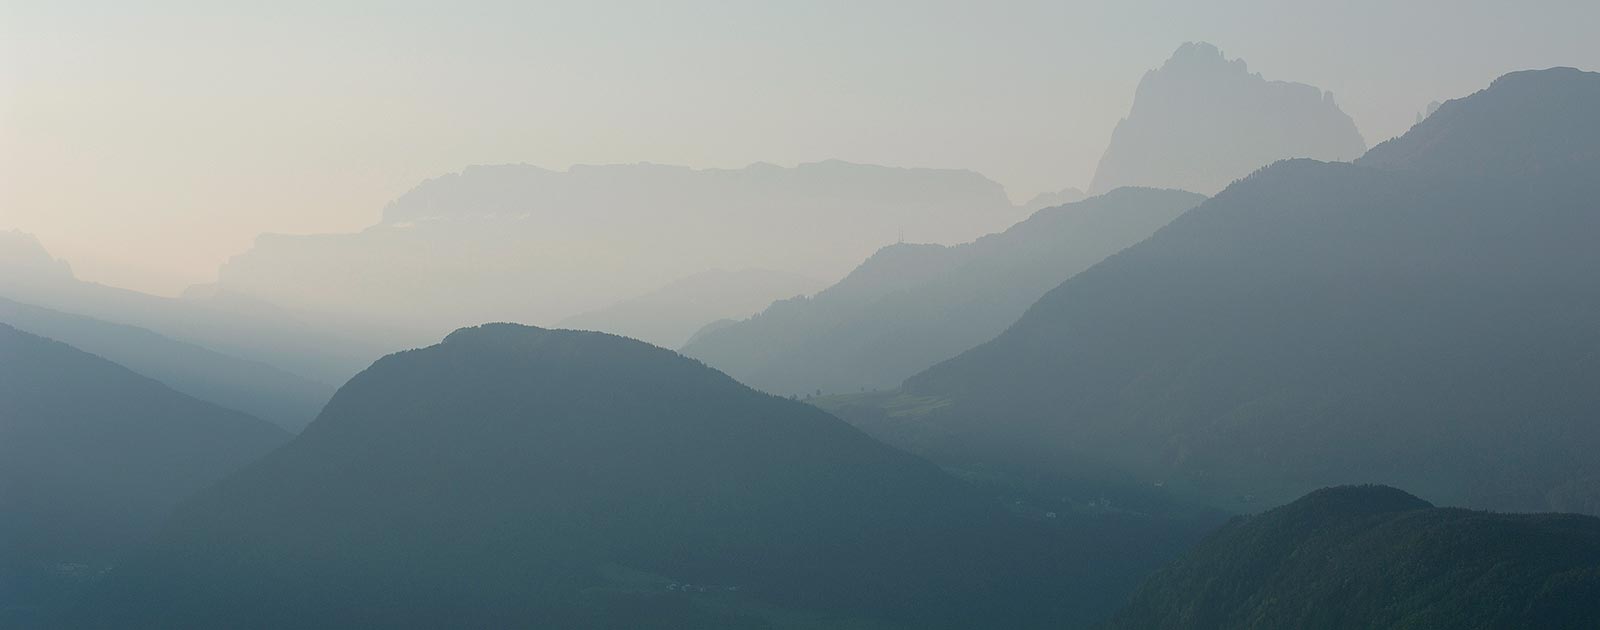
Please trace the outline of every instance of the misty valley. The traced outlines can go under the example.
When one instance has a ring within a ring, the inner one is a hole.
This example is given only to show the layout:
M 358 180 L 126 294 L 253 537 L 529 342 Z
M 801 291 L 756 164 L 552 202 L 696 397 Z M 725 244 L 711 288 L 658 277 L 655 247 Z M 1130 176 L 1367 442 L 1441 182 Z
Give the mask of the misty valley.
M 1416 121 L 1392 137 L 1367 133 L 1324 88 L 1264 76 L 1210 44 L 1190 41 L 1141 74 L 1083 187 L 1058 186 L 1022 202 L 978 171 L 817 160 L 704 169 L 648 163 L 586 165 L 468 164 L 415 181 L 357 230 L 260 234 L 201 281 L 168 295 L 106 283 L 28 229 L 0 229 L 0 628 L 1228 629 L 1451 628 L 1600 628 L 1600 73 L 1568 67 L 1519 68 L 1403 115 Z

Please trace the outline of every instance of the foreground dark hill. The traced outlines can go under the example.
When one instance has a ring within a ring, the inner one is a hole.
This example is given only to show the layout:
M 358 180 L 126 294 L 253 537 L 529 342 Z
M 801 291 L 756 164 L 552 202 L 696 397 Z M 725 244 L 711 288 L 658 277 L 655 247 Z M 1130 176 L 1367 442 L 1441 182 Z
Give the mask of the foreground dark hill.
M 1150 71 L 1140 80 L 1130 114 L 1118 124 L 1096 171 L 1090 192 L 1095 194 L 1123 186 L 1146 186 L 1181 189 L 1212 195 L 1235 180 L 1279 159 L 1300 158 L 1339 161 L 1354 159 L 1367 148 L 1352 119 L 1338 108 L 1331 94 L 1309 85 L 1264 79 L 1259 73 L 1250 73 L 1243 59 L 1227 60 L 1217 48 L 1204 42 L 1183 44 L 1160 69 Z
M 956 246 L 898 244 L 880 250 L 839 283 L 815 295 L 777 302 L 753 318 L 700 333 L 684 349 L 685 354 L 701 359 L 758 389 L 785 395 L 813 392 L 853 392 L 863 388 L 893 388 L 910 375 L 999 334 L 1050 288 L 1112 254 L 1143 239 L 1205 198 L 1181 191 L 1126 188 L 1080 202 L 1044 209 L 1007 230 Z
M 34 334 L 58 340 L 117 363 L 191 396 L 252 414 L 291 431 L 297 431 L 316 416 L 335 389 L 331 386 L 295 375 L 262 363 L 233 357 L 136 327 L 113 323 L 16 302 L 0 297 L 0 321 Z
M 867 408 L 840 411 L 875 432 L 933 455 L 1098 463 L 1235 509 L 1287 501 L 1314 487 L 1353 482 L 1395 483 L 1470 508 L 1600 512 L 1600 361 L 1600 281 L 1600 240 L 1599 74 L 1557 69 L 1510 74 L 1480 93 L 1446 104 L 1406 136 L 1378 148 L 1358 165 L 1287 160 L 1256 173 L 1179 218 L 1156 235 L 1049 291 L 1004 335 L 908 380 L 899 396 L 915 400 L 922 412 L 894 415 Z
M 1114 629 L 1168 629 L 1299 628 L 1304 630 L 1354 628 L 1600 628 L 1600 518 L 1560 514 L 1514 515 L 1435 507 L 1399 490 L 1381 486 L 1324 488 L 1290 504 L 1256 516 L 1238 518 L 1171 565 L 1151 576 L 1109 626 Z
M 1014 515 L 919 458 L 891 449 L 813 407 L 759 393 L 676 353 L 613 335 L 496 324 L 455 331 L 442 344 L 385 357 L 344 385 L 317 420 L 285 448 L 186 503 L 148 554 L 113 571 L 102 592 L 83 608 L 83 624 L 113 627 L 801 627 L 1069 627 L 1102 620 L 1138 581 L 1184 541 L 1137 518 L 1098 521 Z
M 88 577 L 108 566 L 119 554 L 151 534 L 179 501 L 289 440 L 286 432 L 264 421 L 185 396 L 157 382 L 72 347 L 0 324 L 0 627 L 23 627 L 53 603 L 62 581 Z

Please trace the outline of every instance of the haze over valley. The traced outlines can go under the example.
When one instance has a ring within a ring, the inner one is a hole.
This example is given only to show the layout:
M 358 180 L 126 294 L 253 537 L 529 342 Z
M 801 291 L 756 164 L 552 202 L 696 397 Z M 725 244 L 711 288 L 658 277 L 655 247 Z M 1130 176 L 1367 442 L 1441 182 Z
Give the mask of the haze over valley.
M 590 628 L 875 629 L 1600 628 L 1600 159 L 1600 8 L 1579 2 L 1539 6 L 1004 3 L 535 4 L 434 7 L 341 2 L 268 6 L 18 2 L 0 7 L 0 628 Z

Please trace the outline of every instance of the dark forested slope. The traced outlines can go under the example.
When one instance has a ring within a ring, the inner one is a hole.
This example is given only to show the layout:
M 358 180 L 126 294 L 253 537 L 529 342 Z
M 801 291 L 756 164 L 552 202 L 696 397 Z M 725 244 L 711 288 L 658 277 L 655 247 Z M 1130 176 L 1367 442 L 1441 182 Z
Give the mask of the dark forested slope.
M 1514 515 L 1434 507 L 1418 498 L 1386 486 L 1327 488 L 1261 515 L 1238 518 L 1174 563 L 1153 575 L 1109 626 L 1116 629 L 1347 628 L 1600 628 L 1600 518 L 1563 514 Z
M 286 442 L 288 433 L 264 421 L 190 397 L 108 361 L 63 344 L 0 324 L 0 625 L 27 625 L 50 603 L 60 578 L 88 578 L 152 533 L 179 501 Z
M 757 392 L 676 353 L 612 335 L 497 324 L 456 331 L 441 344 L 385 357 L 342 387 L 317 420 L 284 449 L 190 501 L 144 557 L 117 569 L 83 612 L 85 624 L 124 627 L 536 626 L 555 627 L 836 627 L 851 620 L 900 627 L 1055 627 L 1088 624 L 1108 614 L 1139 578 L 1185 539 L 1139 518 L 1092 520 L 1016 515 L 919 458 L 891 449 L 815 408 Z

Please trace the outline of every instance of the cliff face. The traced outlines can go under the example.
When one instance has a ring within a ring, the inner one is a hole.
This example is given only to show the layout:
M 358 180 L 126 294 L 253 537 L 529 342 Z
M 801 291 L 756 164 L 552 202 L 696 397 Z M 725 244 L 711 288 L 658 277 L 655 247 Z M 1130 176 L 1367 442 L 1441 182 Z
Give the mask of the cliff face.
M 1349 161 L 1361 155 L 1367 146 L 1351 119 L 1337 107 L 1331 94 L 1305 84 L 1268 80 L 1250 72 L 1242 59 L 1227 60 L 1217 48 L 1207 43 L 1186 43 L 1161 68 L 1148 72 L 1139 83 L 1131 113 L 1119 123 L 1098 167 L 1090 192 L 1103 192 L 1122 186 L 1173 188 L 1213 195 L 1233 181 L 1279 159 L 1302 157 L 1328 161 Z

